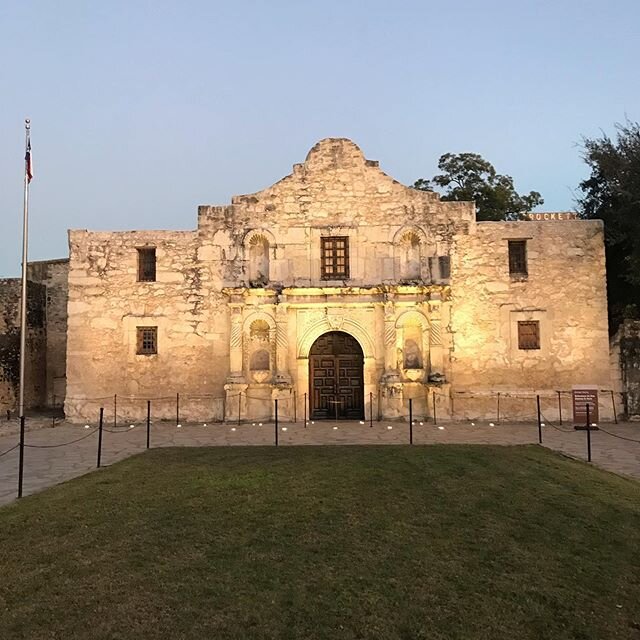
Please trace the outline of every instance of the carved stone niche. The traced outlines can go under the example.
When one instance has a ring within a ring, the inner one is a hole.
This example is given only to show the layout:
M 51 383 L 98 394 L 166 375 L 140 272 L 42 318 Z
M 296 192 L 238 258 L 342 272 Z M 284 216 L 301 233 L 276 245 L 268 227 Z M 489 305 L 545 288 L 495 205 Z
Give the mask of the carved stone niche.
M 249 329 L 248 360 L 248 367 L 250 376 L 253 381 L 259 384 L 263 383 L 270 379 L 272 374 L 272 358 L 271 331 L 268 322 L 263 319 L 256 319 L 251 324 Z

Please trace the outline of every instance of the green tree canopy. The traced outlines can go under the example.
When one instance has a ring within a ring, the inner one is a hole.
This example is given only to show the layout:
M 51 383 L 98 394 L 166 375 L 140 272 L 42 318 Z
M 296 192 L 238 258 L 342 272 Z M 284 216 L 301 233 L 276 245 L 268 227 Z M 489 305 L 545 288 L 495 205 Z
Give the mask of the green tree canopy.
M 445 201 L 476 201 L 476 216 L 478 221 L 495 220 L 515 220 L 523 218 L 525 214 L 544 202 L 539 192 L 533 191 L 525 195 L 518 194 L 515 189 L 513 179 L 509 176 L 498 174 L 492 164 L 477 154 L 473 153 L 447 154 L 440 156 L 438 167 L 442 172 L 431 180 L 419 179 L 412 186 L 417 189 L 429 191 L 442 189 L 440 198 Z
M 640 310 L 640 124 L 628 122 L 624 125 L 616 124 L 616 139 L 612 140 L 606 135 L 596 139 L 583 140 L 584 159 L 591 171 L 591 176 L 579 184 L 581 194 L 578 200 L 582 215 L 589 219 L 602 219 L 605 224 L 605 242 L 610 328 L 613 332 L 625 318 L 638 318 Z

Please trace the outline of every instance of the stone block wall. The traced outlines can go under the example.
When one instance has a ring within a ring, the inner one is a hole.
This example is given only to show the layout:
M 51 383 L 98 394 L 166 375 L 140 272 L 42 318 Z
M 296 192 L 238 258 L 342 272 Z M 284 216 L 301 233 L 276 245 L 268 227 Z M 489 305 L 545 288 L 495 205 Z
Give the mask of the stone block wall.
M 617 381 L 616 389 L 622 400 L 622 408 L 627 417 L 632 420 L 640 420 L 640 321 L 626 320 L 620 327 L 611 341 L 612 367 L 612 376 Z
M 556 390 L 570 390 L 573 384 L 592 384 L 600 389 L 611 389 L 608 347 L 608 337 L 603 226 L 601 221 L 574 221 L 558 222 L 496 222 L 478 223 L 470 235 L 457 237 L 453 252 L 451 277 L 452 307 L 451 330 L 453 344 L 451 354 L 453 386 L 471 415 L 495 415 L 495 392 L 515 395 L 530 392 L 531 400 L 527 409 L 534 416 L 535 394 L 542 394 L 549 406 L 547 412 L 555 416 L 553 399 Z M 509 272 L 508 240 L 526 240 L 528 271 L 527 278 L 512 277 Z M 539 321 L 541 348 L 533 350 L 518 349 L 518 321 Z M 463 396 L 472 392 L 477 395 L 487 394 L 490 398 L 473 401 Z M 610 407 L 605 410 L 606 418 L 611 412 Z

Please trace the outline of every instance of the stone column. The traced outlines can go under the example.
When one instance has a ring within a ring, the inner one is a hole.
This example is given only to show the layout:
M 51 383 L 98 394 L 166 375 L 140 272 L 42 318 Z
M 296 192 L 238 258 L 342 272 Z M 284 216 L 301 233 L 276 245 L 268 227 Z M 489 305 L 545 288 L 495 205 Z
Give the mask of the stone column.
M 276 383 L 281 384 L 291 384 L 291 377 L 288 371 L 288 308 L 286 304 L 281 303 L 276 306 Z
M 397 361 L 396 328 L 396 318 L 394 305 L 391 301 L 384 304 L 384 363 L 385 371 L 383 375 L 383 381 L 394 381 L 399 379 L 397 367 Z
M 243 364 L 242 343 L 242 324 L 243 320 L 241 307 L 231 307 L 230 330 L 230 371 L 229 382 L 244 382 L 243 370 L 242 369 Z
M 443 374 L 443 349 L 441 319 L 441 300 L 429 300 L 429 311 L 430 327 L 429 344 L 430 374 Z

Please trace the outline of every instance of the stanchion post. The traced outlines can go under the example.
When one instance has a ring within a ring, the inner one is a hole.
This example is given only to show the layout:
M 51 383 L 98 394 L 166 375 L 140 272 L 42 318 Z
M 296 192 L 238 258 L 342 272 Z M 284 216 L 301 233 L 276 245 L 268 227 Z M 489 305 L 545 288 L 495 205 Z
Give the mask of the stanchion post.
M 411 446 L 413 443 L 413 417 L 412 402 L 412 398 L 410 398 L 409 401 L 409 442 Z
M 297 395 L 295 391 L 293 393 L 293 421 L 295 425 L 297 422 Z
M 500 392 L 498 392 L 497 395 L 497 415 L 496 424 L 500 424 Z
M 146 426 L 147 428 L 146 447 L 148 450 L 150 447 L 150 435 L 151 413 L 151 402 L 149 399 L 147 402 L 147 419 Z
M 20 418 L 20 431 L 19 454 L 18 486 L 18 498 L 21 498 L 23 493 L 23 482 L 24 460 L 24 451 L 25 429 L 25 418 L 23 414 Z
M 563 422 L 562 421 L 562 408 L 561 395 L 561 391 L 557 391 L 558 397 L 558 403 L 559 419 L 559 423 L 562 427 Z
M 275 445 L 277 448 L 278 444 L 278 400 L 277 398 L 274 400 L 275 404 Z
M 541 415 L 540 400 L 540 396 L 538 395 L 536 396 L 537 404 L 537 410 L 538 432 L 538 438 L 539 444 L 542 444 L 542 436 Z
M 436 394 L 434 391 L 432 395 L 433 409 L 433 413 L 434 425 L 437 424 L 436 405 Z
M 239 427 L 241 423 L 241 400 L 242 392 L 240 391 L 238 395 L 238 418 L 237 423 Z
M 179 413 L 179 403 L 180 399 L 179 397 L 179 393 L 177 393 L 176 396 L 176 425 L 180 424 Z
M 587 448 L 588 460 L 590 463 L 592 458 L 591 453 L 591 435 L 590 412 L 590 406 L 588 402 L 586 405 L 586 420 L 587 442 Z
M 306 430 L 307 426 L 307 394 L 305 391 L 304 396 L 304 427 Z
M 370 426 L 372 429 L 373 425 L 373 394 L 374 393 L 370 392 Z
M 614 419 L 615 424 L 618 424 L 617 414 L 615 404 L 614 392 L 615 391 L 611 390 L 611 394 L 612 404 Z
M 113 425 L 115 429 L 117 426 L 117 394 L 114 394 L 114 410 Z
M 99 417 L 99 435 L 98 439 L 97 462 L 97 468 L 101 468 L 101 457 L 102 445 L 103 425 L 103 421 L 104 409 L 105 408 L 101 407 Z

